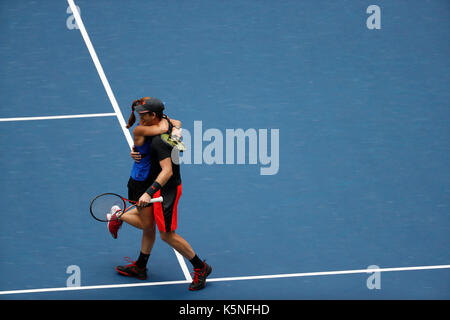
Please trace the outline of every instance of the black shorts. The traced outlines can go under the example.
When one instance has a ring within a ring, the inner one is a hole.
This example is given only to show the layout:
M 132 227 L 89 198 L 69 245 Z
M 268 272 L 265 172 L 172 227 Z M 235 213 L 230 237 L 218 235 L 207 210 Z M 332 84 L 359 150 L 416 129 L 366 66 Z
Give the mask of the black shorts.
M 178 203 L 182 193 L 182 187 L 181 182 L 179 185 L 173 186 L 165 186 L 160 190 L 154 194 L 154 198 L 161 196 L 163 197 L 163 202 L 157 202 L 153 203 L 153 209 L 154 215 L 159 232 L 166 232 L 175 231 L 177 227 L 177 209 Z
M 127 185 L 128 189 L 128 199 L 134 201 L 138 201 L 139 199 L 145 191 L 149 188 L 153 181 L 153 180 L 138 181 L 133 179 L 131 176 L 130 178 Z

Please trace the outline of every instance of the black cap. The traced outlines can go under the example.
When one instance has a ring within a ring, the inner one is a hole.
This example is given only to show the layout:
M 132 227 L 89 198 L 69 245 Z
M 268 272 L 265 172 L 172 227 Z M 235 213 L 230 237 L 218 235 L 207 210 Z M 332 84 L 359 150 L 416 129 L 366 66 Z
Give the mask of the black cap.
M 150 98 L 145 100 L 142 104 L 136 106 L 135 109 L 138 113 L 151 112 L 162 112 L 164 109 L 164 105 L 162 101 L 156 98 Z

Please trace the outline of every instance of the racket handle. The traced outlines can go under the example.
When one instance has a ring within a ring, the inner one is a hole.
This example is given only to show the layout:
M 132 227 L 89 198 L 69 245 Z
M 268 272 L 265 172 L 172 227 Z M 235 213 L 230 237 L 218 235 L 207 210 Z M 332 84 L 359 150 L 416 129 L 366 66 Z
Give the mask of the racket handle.
M 143 207 L 149 207 L 151 203 L 159 202 L 163 202 L 163 197 L 161 196 L 156 198 L 152 198 L 150 199 L 150 203 L 147 205 Z
M 159 202 L 163 202 L 163 198 L 161 195 L 160 197 L 154 198 L 153 197 L 150 201 L 150 203 Z

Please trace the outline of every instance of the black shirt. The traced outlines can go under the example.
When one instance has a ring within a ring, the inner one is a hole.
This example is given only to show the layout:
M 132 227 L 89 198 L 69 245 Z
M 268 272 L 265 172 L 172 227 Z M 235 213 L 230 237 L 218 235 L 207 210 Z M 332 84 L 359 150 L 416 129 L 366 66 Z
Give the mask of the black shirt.
M 160 161 L 172 156 L 172 149 L 174 148 L 162 140 L 159 135 L 152 138 L 150 149 L 150 178 L 154 181 L 162 170 L 160 165 Z M 173 153 L 174 158 L 172 158 L 172 170 L 173 174 L 164 187 L 175 187 L 181 184 L 181 179 L 179 161 L 179 157 L 178 150 L 174 150 Z M 173 163 L 175 159 L 177 163 Z

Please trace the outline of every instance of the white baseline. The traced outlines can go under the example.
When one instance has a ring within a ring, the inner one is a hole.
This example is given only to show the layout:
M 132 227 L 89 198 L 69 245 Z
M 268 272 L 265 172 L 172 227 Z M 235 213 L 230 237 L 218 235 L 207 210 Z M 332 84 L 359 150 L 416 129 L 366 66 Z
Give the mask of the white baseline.
M 212 278 L 206 281 L 211 282 L 240 281 L 247 280 L 254 280 L 271 279 L 305 277 L 322 276 L 338 275 L 359 274 L 381 272 L 419 271 L 424 270 L 450 269 L 450 265 L 435 265 L 433 266 L 396 267 L 392 268 L 363 269 L 336 271 L 313 272 L 268 275 L 250 276 L 232 277 Z M 70 291 L 93 290 L 119 288 L 141 287 L 150 286 L 173 285 L 190 283 L 190 280 L 178 280 L 176 281 L 150 282 L 123 284 L 101 285 L 88 286 L 70 287 L 48 288 L 34 289 L 18 290 L 0 291 L 0 295 L 37 293 Z

